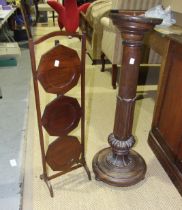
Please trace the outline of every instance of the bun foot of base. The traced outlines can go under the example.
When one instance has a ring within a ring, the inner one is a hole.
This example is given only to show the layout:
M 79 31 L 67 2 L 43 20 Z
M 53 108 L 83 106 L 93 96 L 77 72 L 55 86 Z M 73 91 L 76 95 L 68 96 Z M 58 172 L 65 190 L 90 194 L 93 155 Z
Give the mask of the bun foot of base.
M 96 175 L 95 178 L 96 181 L 101 181 Z

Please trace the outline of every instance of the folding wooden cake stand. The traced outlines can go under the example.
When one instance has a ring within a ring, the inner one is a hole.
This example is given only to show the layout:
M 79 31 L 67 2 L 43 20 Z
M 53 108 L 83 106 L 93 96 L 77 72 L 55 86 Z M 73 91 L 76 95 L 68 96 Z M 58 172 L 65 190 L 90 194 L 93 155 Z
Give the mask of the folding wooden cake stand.
M 160 24 L 162 20 L 153 18 L 147 18 L 139 15 L 142 13 L 138 11 L 123 12 L 125 11 L 112 10 L 110 16 L 115 26 L 120 30 L 123 40 L 123 56 L 118 95 L 117 100 L 113 133 L 109 134 L 108 141 L 111 147 L 99 151 L 95 156 L 93 160 L 93 170 L 97 180 L 100 180 L 108 184 L 116 186 L 129 186 L 138 182 L 144 178 L 146 171 L 146 164 L 142 157 L 136 152 L 131 149 L 135 142 L 134 136 L 132 134 L 132 130 L 134 111 L 136 96 L 136 92 L 139 68 L 141 57 L 141 49 L 143 42 L 144 34 L 153 28 L 156 24 Z
M 58 32 L 54 32 L 47 34 L 34 42 L 30 37 L 29 42 L 29 46 L 31 58 L 32 70 L 34 86 L 37 114 L 41 152 L 42 159 L 43 173 L 40 178 L 44 180 L 48 187 L 51 195 L 53 198 L 53 192 L 52 187 L 49 181 L 59 176 L 82 166 L 85 168 L 89 179 L 91 179 L 90 173 L 85 160 L 85 150 L 84 146 L 85 128 L 84 124 L 85 120 L 85 51 L 86 51 L 85 47 L 86 43 L 85 34 L 81 35 L 77 33 L 72 34 L 60 31 Z M 50 38 L 57 36 L 67 36 L 69 35 L 81 39 L 81 60 L 76 51 L 68 47 L 58 44 L 50 50 L 42 54 L 38 67 L 36 65 L 34 47 Z M 40 97 L 39 95 L 38 80 L 46 92 L 56 94 L 56 98 L 46 106 L 42 115 L 40 105 Z M 77 83 L 81 74 L 81 105 L 75 98 L 64 95 L 77 84 Z M 50 136 L 58 136 L 48 147 L 47 151 L 45 151 L 43 130 L 43 126 Z M 78 126 L 80 120 L 81 118 L 81 140 L 79 141 L 77 137 L 68 135 L 70 132 Z M 53 175 L 48 176 L 47 169 L 47 163 L 53 171 L 59 171 Z

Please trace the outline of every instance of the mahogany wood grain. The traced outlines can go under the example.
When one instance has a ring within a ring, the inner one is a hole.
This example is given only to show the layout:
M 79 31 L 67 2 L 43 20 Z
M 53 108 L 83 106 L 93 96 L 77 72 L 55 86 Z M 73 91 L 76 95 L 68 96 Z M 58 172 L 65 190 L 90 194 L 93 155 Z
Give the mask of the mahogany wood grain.
M 83 149 L 78 139 L 74 136 L 65 136 L 62 138 L 60 137 L 58 138 L 48 146 L 48 149 L 46 155 L 46 160 L 49 165 L 53 171 L 63 171 L 67 170 L 73 166 L 73 165 L 78 163 L 79 161 L 82 150 Z
M 46 92 L 51 93 L 59 94 L 63 94 L 67 92 L 77 84 L 80 74 L 80 67 L 81 69 L 80 62 L 81 64 L 80 59 L 76 51 L 72 49 L 62 45 L 57 45 L 41 56 L 40 62 L 38 68 L 37 77 L 40 82 L 45 90 Z
M 78 126 L 79 121 L 81 116 L 81 108 L 77 100 L 77 99 L 71 97 L 65 96 L 58 96 L 58 97 L 48 104 L 45 108 L 42 118 L 42 124 L 50 136 L 59 136 L 61 137 L 66 135 Z

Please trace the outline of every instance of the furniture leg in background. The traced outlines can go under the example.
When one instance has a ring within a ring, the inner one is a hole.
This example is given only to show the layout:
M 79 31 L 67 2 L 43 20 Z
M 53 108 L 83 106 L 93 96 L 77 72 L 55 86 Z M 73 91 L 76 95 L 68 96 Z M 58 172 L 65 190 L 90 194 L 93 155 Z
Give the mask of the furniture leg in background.
M 2 99 L 2 92 L 0 87 L 0 99 Z
M 135 184 L 144 178 L 146 171 L 146 165 L 144 159 L 136 152 L 131 149 L 135 142 L 134 136 L 132 134 L 132 130 L 134 111 L 136 96 L 136 91 L 139 71 L 139 67 L 141 59 L 141 49 L 145 32 L 152 30 L 155 25 L 161 23 L 162 19 L 155 19 L 138 16 L 142 13 L 136 11 L 124 12 L 117 10 L 111 10 L 110 16 L 115 26 L 120 30 L 123 40 L 123 56 L 119 87 L 117 99 L 115 118 L 113 133 L 109 134 L 108 141 L 111 147 L 99 151 L 95 156 L 93 160 L 93 169 L 96 179 L 115 186 L 129 186 Z

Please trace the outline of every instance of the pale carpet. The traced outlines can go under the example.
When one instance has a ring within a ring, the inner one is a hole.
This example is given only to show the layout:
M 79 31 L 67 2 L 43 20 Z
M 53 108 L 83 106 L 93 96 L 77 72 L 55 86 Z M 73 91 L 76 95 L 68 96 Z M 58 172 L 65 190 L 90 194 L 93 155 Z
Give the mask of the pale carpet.
M 112 89 L 111 84 L 111 76 L 109 70 L 102 74 L 100 71 L 100 66 L 93 66 L 87 56 L 86 75 L 86 159 L 90 170 L 92 174 L 92 181 L 88 181 L 87 176 L 83 168 L 78 169 L 51 181 L 55 196 L 51 198 L 46 185 L 39 177 L 42 172 L 40 151 L 35 108 L 34 103 L 33 87 L 30 96 L 30 102 L 26 157 L 25 180 L 24 186 L 23 207 L 24 210 L 112 210 L 139 210 L 143 209 L 148 210 L 157 210 L 161 209 L 170 210 L 178 210 L 182 209 L 182 202 L 181 197 L 149 147 L 147 143 L 148 134 L 150 129 L 156 91 L 156 86 L 142 86 L 140 90 L 150 90 L 150 97 L 137 101 L 136 105 L 133 134 L 135 135 L 137 141 L 133 149 L 139 152 L 144 158 L 147 165 L 147 171 L 145 179 L 139 183 L 131 187 L 121 188 L 114 187 L 95 180 L 91 165 L 94 155 L 103 148 L 108 147 L 107 139 L 108 135 L 112 132 L 113 128 L 114 117 L 117 91 Z M 79 49 L 81 43 L 76 39 L 69 39 L 66 37 L 62 39 L 62 43 L 68 43 L 68 46 Z M 43 106 L 49 101 L 52 96 L 48 95 L 41 89 L 41 99 Z M 37 55 L 50 46 L 53 47 L 53 42 L 49 41 L 37 49 Z M 73 96 L 79 98 L 80 96 L 80 85 L 68 93 Z M 37 33 L 40 35 L 52 30 L 51 28 L 40 28 Z M 80 136 L 79 128 L 73 132 L 76 136 Z M 45 133 L 47 141 L 50 141 L 48 137 Z

